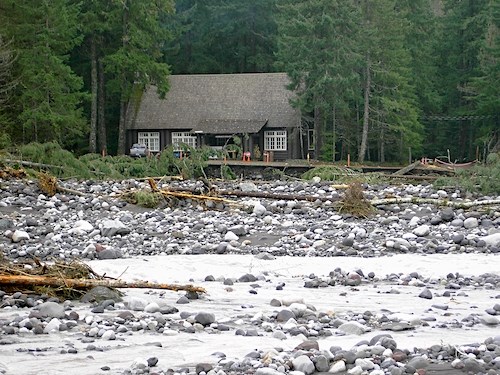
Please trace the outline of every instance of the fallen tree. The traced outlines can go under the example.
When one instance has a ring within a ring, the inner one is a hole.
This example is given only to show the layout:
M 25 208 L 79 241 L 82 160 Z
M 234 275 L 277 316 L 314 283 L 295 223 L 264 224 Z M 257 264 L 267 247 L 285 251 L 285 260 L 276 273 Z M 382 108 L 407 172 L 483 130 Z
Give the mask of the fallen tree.
M 446 206 L 456 208 L 469 208 L 477 206 L 496 205 L 500 205 L 500 200 L 496 199 L 471 201 L 467 202 L 446 200 L 447 199 L 420 198 L 418 197 L 406 197 L 402 198 L 397 198 L 375 199 L 369 202 L 374 206 L 384 205 L 389 204 L 404 204 L 408 203 L 425 204 L 432 204 L 440 206 Z
M 33 275 L 0 275 L 0 289 L 4 288 L 9 289 L 13 287 L 21 289 L 28 287 L 39 287 L 66 288 L 80 290 L 88 290 L 97 286 L 103 286 L 111 288 L 136 288 L 159 289 L 178 291 L 184 291 L 200 293 L 206 293 L 205 289 L 191 285 L 183 285 L 163 283 L 151 283 L 147 281 L 126 282 L 119 280 L 93 279 L 75 279 L 60 277 Z
M 77 299 L 94 287 L 101 286 L 113 289 L 130 288 L 137 288 L 158 289 L 199 293 L 205 293 L 205 289 L 195 286 L 164 283 L 154 283 L 147 281 L 141 281 L 127 282 L 95 273 L 87 264 L 77 260 L 69 262 L 42 263 L 36 258 L 29 260 L 25 264 L 15 263 L 0 257 L 0 289 L 9 292 L 23 291 L 46 294 L 71 299 Z

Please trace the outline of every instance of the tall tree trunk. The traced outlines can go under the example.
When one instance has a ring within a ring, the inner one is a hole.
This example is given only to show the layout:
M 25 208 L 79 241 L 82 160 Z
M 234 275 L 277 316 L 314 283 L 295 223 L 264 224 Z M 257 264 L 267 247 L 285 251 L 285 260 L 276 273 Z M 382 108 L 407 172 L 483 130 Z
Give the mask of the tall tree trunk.
M 97 121 L 98 133 L 99 151 L 104 154 L 107 153 L 107 138 L 106 133 L 105 110 L 105 103 L 106 99 L 105 88 L 105 80 L 104 69 L 102 59 L 98 59 L 97 63 L 98 65 L 97 69 L 98 77 L 98 91 L 97 114 L 98 118 Z
M 322 132 L 323 116 L 321 109 L 319 107 L 315 107 L 314 112 L 314 119 L 315 141 L 315 159 L 319 160 L 320 158 L 321 151 L 323 142 L 322 136 Z
M 91 46 L 91 114 L 90 123 L 89 146 L 89 153 L 97 153 L 97 101 L 98 89 L 97 66 L 97 57 L 95 37 L 93 35 L 90 40 Z
M 380 156 L 380 161 L 381 163 L 385 163 L 385 130 L 383 124 L 380 128 L 380 150 L 379 148 Z
M 127 78 L 125 73 L 123 73 L 121 79 L 121 88 L 120 111 L 120 115 L 118 133 L 118 144 L 117 155 L 125 155 L 125 139 L 126 113 L 128 97 L 128 91 Z M 130 2 L 129 0 L 125 0 L 123 7 L 122 28 L 123 26 L 122 46 L 124 50 L 128 50 L 129 36 L 129 22 Z
M 127 100 L 124 93 L 122 93 L 120 103 L 120 114 L 118 134 L 118 144 L 117 155 L 125 155 L 125 136 L 126 116 L 127 104 Z M 125 84 L 122 84 L 122 92 L 126 89 Z
M 364 98 L 364 104 L 363 125 L 361 142 L 359 152 L 358 159 L 359 163 L 363 163 L 365 159 L 365 156 L 367 148 L 368 131 L 370 110 L 369 108 L 370 102 L 371 76 L 370 56 L 368 52 L 366 63 L 366 76 Z
M 332 143 L 332 161 L 335 162 L 336 158 L 336 144 L 337 136 L 336 131 L 337 133 L 336 124 L 336 108 L 334 104 L 332 111 L 332 128 L 333 126 L 332 135 L 333 136 Z

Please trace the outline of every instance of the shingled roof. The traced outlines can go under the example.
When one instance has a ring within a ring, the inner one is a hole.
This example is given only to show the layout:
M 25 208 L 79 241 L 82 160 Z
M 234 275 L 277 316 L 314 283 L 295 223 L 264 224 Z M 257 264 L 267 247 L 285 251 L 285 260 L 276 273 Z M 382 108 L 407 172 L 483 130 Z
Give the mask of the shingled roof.
M 190 75 L 173 75 L 169 77 L 170 83 L 170 89 L 164 100 L 159 98 L 154 86 L 149 87 L 143 95 L 134 121 L 129 125 L 129 129 L 147 130 L 162 129 L 182 129 L 214 134 L 245 132 L 252 133 L 257 132 L 264 126 L 268 128 L 297 127 L 301 118 L 299 112 L 290 106 L 289 102 L 294 93 L 285 88 L 289 81 L 285 73 L 254 73 L 248 74 Z

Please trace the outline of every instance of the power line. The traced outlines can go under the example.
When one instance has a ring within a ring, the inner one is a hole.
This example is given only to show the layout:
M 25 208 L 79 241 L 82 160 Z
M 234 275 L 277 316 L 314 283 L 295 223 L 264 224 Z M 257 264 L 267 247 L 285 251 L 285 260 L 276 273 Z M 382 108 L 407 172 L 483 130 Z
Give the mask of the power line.
M 427 116 L 423 116 L 420 118 L 424 120 L 437 121 L 458 121 L 479 120 L 492 118 L 499 117 L 499 113 L 495 115 L 461 115 L 453 116 L 443 115 Z

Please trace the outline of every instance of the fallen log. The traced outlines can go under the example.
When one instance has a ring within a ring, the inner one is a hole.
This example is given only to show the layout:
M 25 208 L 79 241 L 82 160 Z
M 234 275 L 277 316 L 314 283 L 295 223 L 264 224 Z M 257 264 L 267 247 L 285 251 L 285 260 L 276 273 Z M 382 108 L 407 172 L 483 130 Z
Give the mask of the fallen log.
M 294 194 L 280 194 L 264 192 L 252 191 L 247 192 L 235 190 L 216 190 L 215 193 L 219 195 L 226 196 L 245 197 L 249 197 L 282 200 L 302 200 L 309 201 L 313 202 L 317 200 L 324 201 L 331 201 L 331 199 L 326 197 L 319 197 L 309 196 Z M 195 190 L 183 189 L 177 189 L 173 188 L 169 190 L 169 193 L 187 193 L 192 194 Z M 215 197 L 207 196 L 206 199 L 212 199 Z M 194 197 L 199 197 L 198 195 L 194 195 Z M 341 189 L 346 187 L 342 186 Z M 230 201 L 234 203 L 236 202 Z
M 191 285 L 185 285 L 158 283 L 151 283 L 147 281 L 126 282 L 118 280 L 84 279 L 74 279 L 58 277 L 50 277 L 33 275 L 0 275 L 0 290 L 3 287 L 20 287 L 24 288 L 29 287 L 44 287 L 63 288 L 80 289 L 87 290 L 99 286 L 103 286 L 111 288 L 135 288 L 160 289 L 178 291 L 184 291 L 200 293 L 206 293 L 205 289 Z
M 49 168 L 63 170 L 64 168 L 65 167 L 54 165 L 52 165 L 40 163 L 25 161 L 20 160 L 4 159 L 5 162 L 13 164 L 18 164 L 29 167 L 45 168 Z
M 308 196 L 293 194 L 281 194 L 262 192 L 257 192 L 231 191 L 227 191 L 221 190 L 223 191 L 218 191 L 218 194 L 222 195 L 242 197 L 251 197 L 271 199 L 282 200 L 303 200 L 313 202 L 317 200 L 326 201 L 332 200 L 325 197 L 318 197 Z
M 374 206 L 390 204 L 413 203 L 421 204 L 423 203 L 432 204 L 440 206 L 446 206 L 456 208 L 469 208 L 477 206 L 494 205 L 500 205 L 500 200 L 496 199 L 476 201 L 464 202 L 457 201 L 453 201 L 442 199 L 423 198 L 415 197 L 407 197 L 403 198 L 397 198 L 375 199 L 369 202 Z
M 400 169 L 392 174 L 396 175 L 404 175 L 417 167 L 422 163 L 419 161 L 417 161 L 405 167 Z
M 411 175 L 403 175 L 387 174 L 383 174 L 380 176 L 384 178 L 397 179 L 415 180 L 432 181 L 436 180 L 440 177 L 438 176 L 431 176 L 415 175 L 409 174 Z

